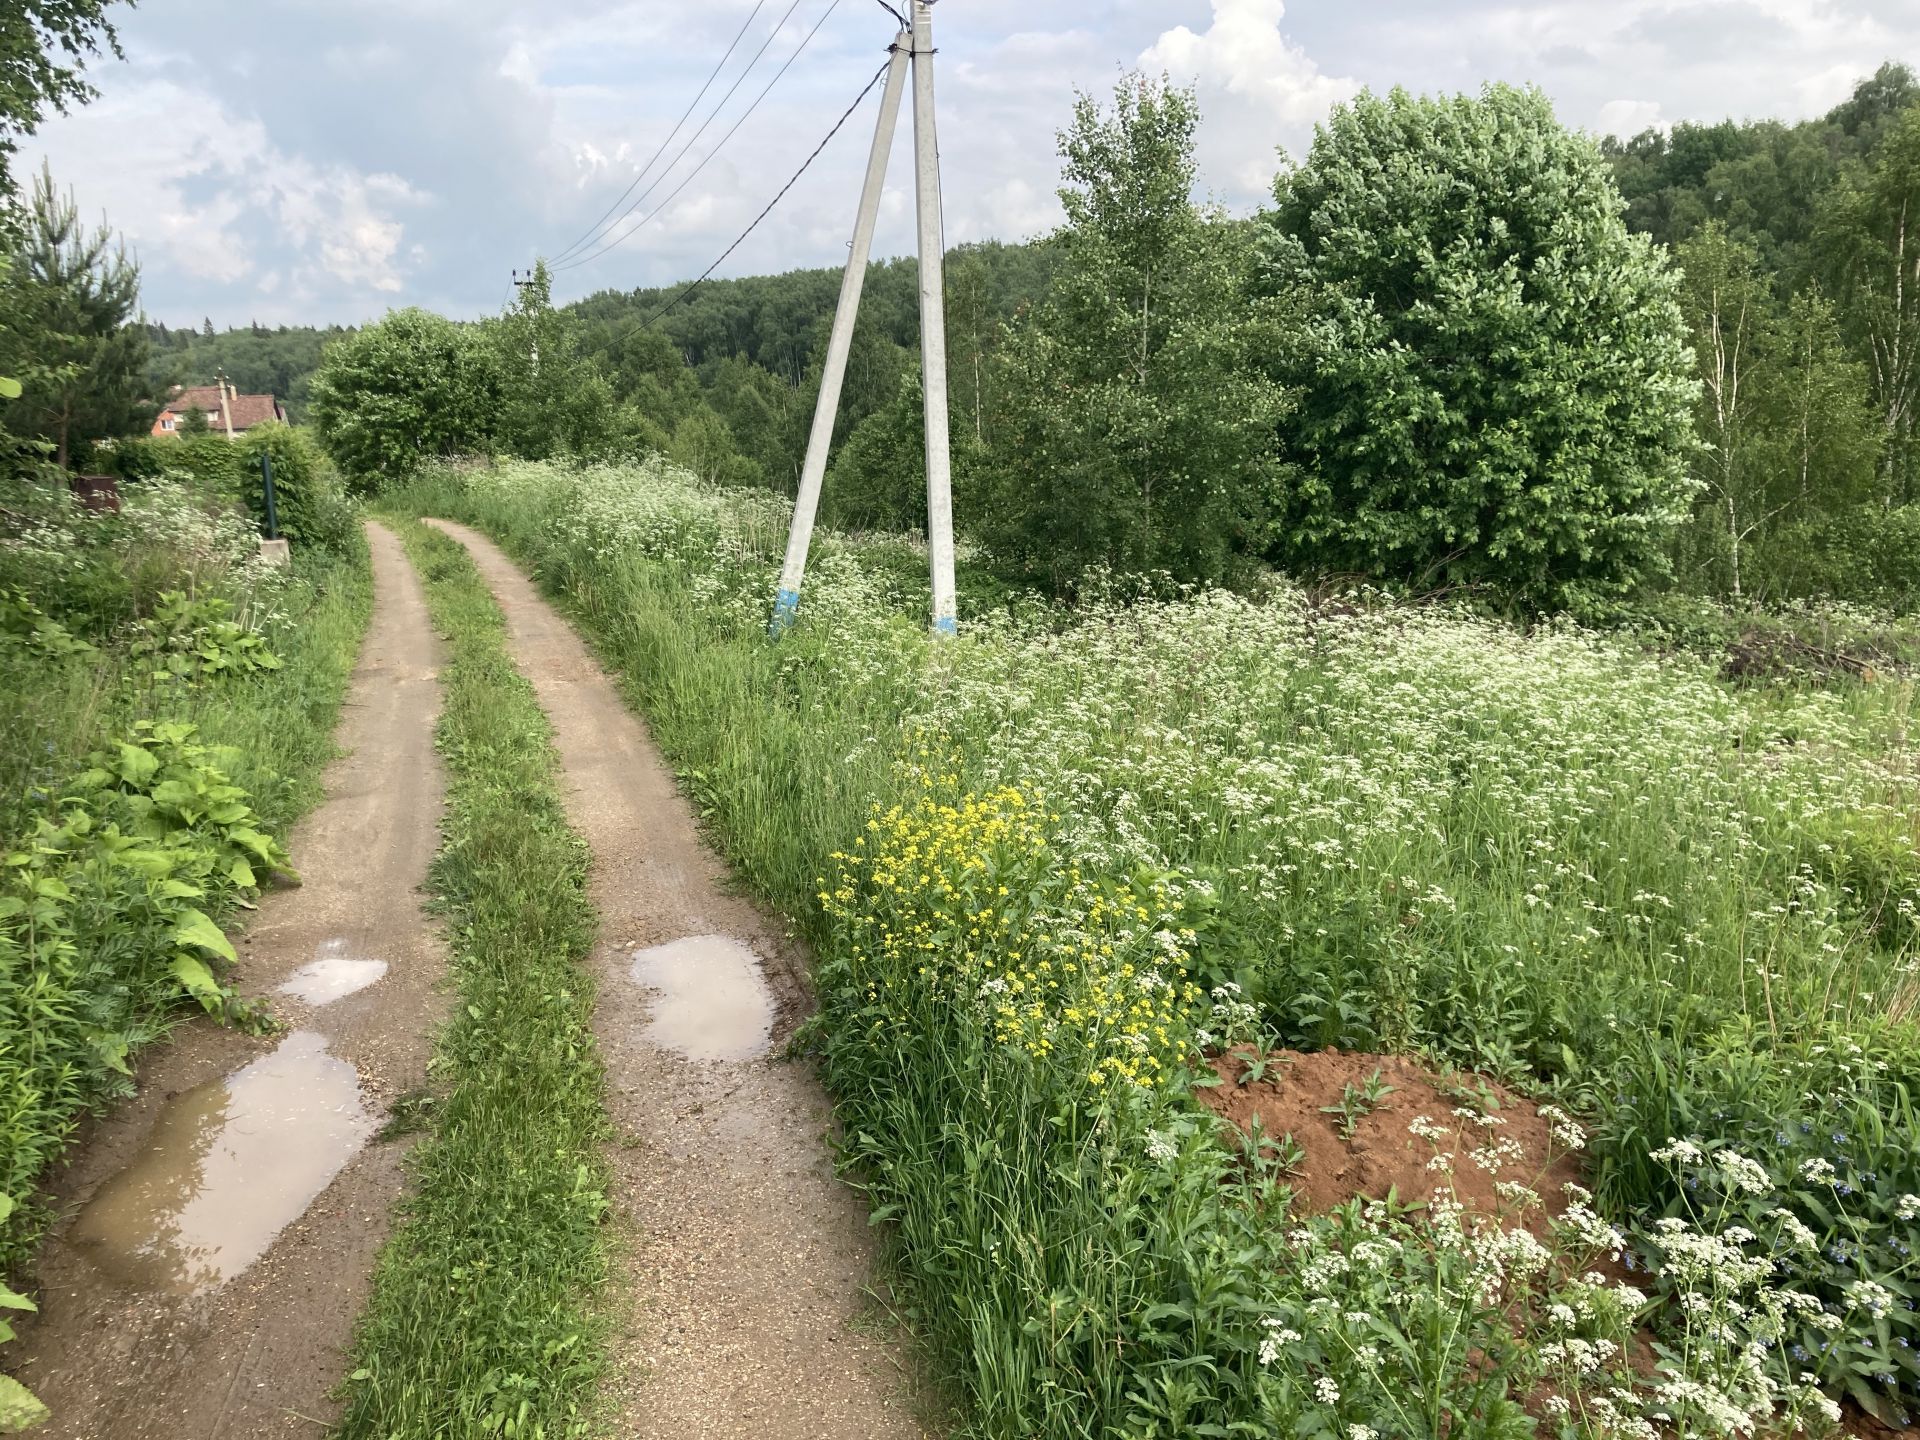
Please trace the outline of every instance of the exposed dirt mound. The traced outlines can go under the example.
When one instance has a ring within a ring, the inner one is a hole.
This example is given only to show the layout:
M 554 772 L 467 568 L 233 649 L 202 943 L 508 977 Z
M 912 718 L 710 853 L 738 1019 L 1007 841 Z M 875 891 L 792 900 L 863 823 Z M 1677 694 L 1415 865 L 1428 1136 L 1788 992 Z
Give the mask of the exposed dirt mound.
M 1296 1205 L 1316 1214 L 1356 1197 L 1384 1199 L 1391 1190 L 1403 1204 L 1426 1203 L 1440 1187 L 1449 1187 L 1468 1212 L 1499 1217 L 1544 1235 L 1548 1214 L 1560 1214 L 1568 1201 L 1563 1187 L 1582 1179 L 1578 1154 L 1555 1135 L 1556 1121 L 1531 1102 L 1478 1075 L 1437 1073 L 1407 1057 L 1329 1051 L 1314 1053 L 1278 1051 L 1263 1057 L 1249 1047 L 1239 1047 L 1211 1060 L 1221 1084 L 1196 1092 L 1209 1108 L 1245 1132 L 1257 1122 L 1263 1135 L 1275 1141 L 1287 1135 L 1304 1153 L 1290 1177 L 1297 1188 Z M 1543 1204 L 1524 1208 L 1510 1193 L 1515 1182 L 1535 1192 Z

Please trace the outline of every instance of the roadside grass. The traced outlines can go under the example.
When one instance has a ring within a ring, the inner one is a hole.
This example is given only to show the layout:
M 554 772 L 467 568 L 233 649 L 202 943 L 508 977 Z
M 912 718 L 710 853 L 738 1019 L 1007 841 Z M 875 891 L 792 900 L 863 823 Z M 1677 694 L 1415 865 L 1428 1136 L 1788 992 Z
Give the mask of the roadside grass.
M 1918 1216 L 1920 797 L 1907 744 L 1912 686 L 1727 686 L 1709 665 L 1556 623 L 1532 631 L 1356 594 L 1326 607 L 1283 585 L 1259 601 L 1212 594 L 1059 611 L 979 606 L 959 643 L 931 645 L 898 549 L 819 535 L 799 625 L 776 647 L 763 638 L 784 507 L 768 495 L 711 492 L 663 470 L 508 466 L 428 474 L 402 503 L 487 529 L 594 637 L 738 869 L 815 941 L 823 1051 L 856 1178 L 894 1238 L 914 1322 L 968 1400 L 969 1433 L 1012 1437 L 1229 1433 L 1444 1436 L 1788 1433 L 1848 1396 L 1899 1424 L 1920 1391 L 1912 1222 Z M 1193 1056 L 1227 1043 L 1407 1053 L 1492 1074 L 1575 1111 L 1591 1132 L 1596 1200 L 1544 1261 L 1510 1232 L 1384 1212 L 1289 1215 L 1286 1181 L 1257 1148 L 1237 1155 L 1192 1102 Z M 1588 1280 L 1594 1253 L 1630 1255 L 1643 1291 Z M 1640 1326 L 1663 1345 L 1652 1379 L 1627 1363 Z M 1557 1423 L 1523 1409 L 1549 1391 L 1568 1402 Z
M 607 1327 L 591 1303 L 606 1279 L 605 1174 L 598 1147 L 606 1136 L 599 1061 L 591 1027 L 594 981 L 580 963 L 591 947 L 596 922 L 585 891 L 588 855 L 564 819 L 547 719 L 505 650 L 502 615 L 462 547 L 410 521 L 403 539 L 426 585 L 430 614 L 449 645 L 438 743 L 450 770 L 448 814 L 432 881 L 448 921 L 458 1001 L 431 1061 L 432 1104 L 414 1096 L 406 1121 L 427 1131 L 410 1157 L 411 1191 L 374 1276 L 371 1298 L 358 1328 L 340 1435 L 368 1440 L 416 1440 L 453 1435 L 560 1437 L 586 1433 Z

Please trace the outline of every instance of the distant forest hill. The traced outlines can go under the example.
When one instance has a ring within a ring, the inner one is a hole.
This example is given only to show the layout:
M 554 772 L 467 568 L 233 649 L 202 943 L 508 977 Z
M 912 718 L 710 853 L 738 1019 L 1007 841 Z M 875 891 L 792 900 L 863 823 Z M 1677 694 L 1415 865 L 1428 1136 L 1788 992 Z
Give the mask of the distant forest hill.
M 344 327 L 260 326 L 215 331 L 209 321 L 199 328 L 174 328 L 152 321 L 145 326 L 150 343 L 148 374 L 156 398 L 173 385 L 209 385 L 221 372 L 242 393 L 272 394 L 281 399 L 295 420 L 303 418 L 311 380 L 327 342 L 352 331 Z
M 821 356 L 841 278 L 837 266 L 708 282 L 683 297 L 687 283 L 623 292 L 603 291 L 566 307 L 580 322 L 580 349 L 603 363 L 618 393 L 654 417 L 664 436 L 697 410 L 719 417 L 772 484 L 798 460 L 792 450 L 812 401 L 809 376 Z M 1770 120 L 1693 124 L 1601 141 L 1623 195 L 1630 227 L 1676 249 L 1715 222 L 1759 256 L 1767 281 L 1782 301 L 1821 279 L 1828 266 L 1821 244 L 1823 215 L 1873 157 L 1900 112 L 1920 98 L 1912 70 L 1890 62 L 1829 114 L 1797 123 Z M 1042 241 L 964 245 L 950 252 L 947 277 L 950 369 L 956 425 L 979 406 L 978 361 L 993 347 L 1000 325 L 1048 290 L 1052 248 Z M 221 368 L 243 390 L 272 391 L 301 416 L 321 350 L 342 328 L 254 327 L 217 332 L 152 325 L 154 383 L 208 383 Z M 918 316 L 914 261 L 909 257 L 876 262 L 869 271 L 841 415 L 841 433 L 890 402 L 917 361 Z

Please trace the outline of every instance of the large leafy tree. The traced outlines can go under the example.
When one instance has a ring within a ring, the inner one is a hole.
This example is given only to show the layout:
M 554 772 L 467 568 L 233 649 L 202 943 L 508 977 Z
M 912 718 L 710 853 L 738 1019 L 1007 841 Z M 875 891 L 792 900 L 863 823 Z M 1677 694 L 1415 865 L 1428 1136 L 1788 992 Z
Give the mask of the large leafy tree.
M 429 458 L 484 450 L 491 444 L 502 391 L 496 351 L 481 331 L 411 307 L 336 341 L 327 349 L 312 388 L 311 417 L 329 451 L 357 488 L 372 490 L 407 475 Z
M 105 49 L 116 55 L 120 53 L 114 29 L 107 17 L 116 0 L 9 0 L 0 6 L 0 197 L 11 196 L 16 188 L 10 165 L 20 137 L 32 133 L 49 110 L 64 113 L 71 105 L 91 99 L 94 92 L 82 77 L 83 62 Z
M 1055 278 L 1049 295 L 1013 327 L 988 385 L 999 411 L 983 428 L 993 437 L 985 501 L 973 525 L 1004 560 L 1061 591 L 1070 588 L 1089 565 L 1163 568 L 1184 579 L 1225 576 L 1238 555 L 1255 548 L 1272 481 L 1271 432 L 1285 405 L 1282 390 L 1250 363 L 1262 308 L 1246 305 L 1244 287 L 1250 255 L 1244 229 L 1198 209 L 1191 198 L 1197 105 L 1191 91 L 1137 75 L 1122 80 L 1108 109 L 1082 94 L 1060 143 L 1066 223 L 1053 239 Z
M 1678 249 L 1677 258 L 1683 270 L 1682 309 L 1689 322 L 1701 391 L 1698 433 L 1703 444 L 1694 465 L 1726 560 L 1729 591 L 1736 600 L 1743 594 L 1742 558 L 1749 541 L 1789 504 L 1780 473 L 1771 466 L 1766 444 L 1768 365 L 1777 327 L 1773 298 L 1752 245 L 1732 238 L 1721 223 L 1711 222 Z
M 543 459 L 565 454 L 593 457 L 607 455 L 618 447 L 621 437 L 618 409 L 610 384 L 581 353 L 576 317 L 555 310 L 551 303 L 551 276 L 544 262 L 539 262 L 511 307 L 490 327 L 501 399 L 491 427 L 494 443 L 526 459 Z
M 1663 565 L 1667 535 L 1688 514 L 1693 381 L 1673 271 L 1645 238 L 1628 234 L 1608 168 L 1592 141 L 1564 129 L 1539 91 L 1490 86 L 1477 96 L 1432 98 L 1364 93 L 1320 128 L 1307 161 L 1278 180 L 1262 283 L 1293 309 L 1285 340 L 1271 354 L 1274 377 L 1302 396 L 1282 447 L 1297 473 L 1274 552 L 1283 562 L 1311 568 L 1366 572 L 1424 583 L 1488 583 L 1539 604 L 1620 588 Z
M 1920 104 L 1913 104 L 1887 123 L 1884 136 L 1870 163 L 1852 169 L 1830 195 L 1822 238 L 1832 280 L 1842 298 L 1849 326 L 1867 360 L 1872 394 L 1882 427 L 1881 501 L 1889 506 L 1920 497 L 1920 439 L 1915 432 L 1920 417 Z
M 47 442 L 60 466 L 83 464 L 91 457 L 93 442 L 137 433 L 151 423 L 152 407 L 145 402 L 148 341 L 144 326 L 136 323 L 139 300 L 139 269 L 109 228 L 90 230 L 82 224 L 71 195 L 62 196 L 44 168 L 19 226 L 14 254 L 0 289 L 0 369 L 20 380 L 25 393 L 6 419 L 16 433 Z

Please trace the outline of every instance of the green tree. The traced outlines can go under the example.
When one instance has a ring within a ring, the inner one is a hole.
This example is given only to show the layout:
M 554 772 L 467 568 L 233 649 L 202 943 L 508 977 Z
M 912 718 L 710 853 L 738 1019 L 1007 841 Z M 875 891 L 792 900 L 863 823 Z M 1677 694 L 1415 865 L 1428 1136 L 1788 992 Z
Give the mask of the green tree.
M 1421 582 L 1491 583 L 1536 603 L 1619 589 L 1664 566 L 1667 536 L 1688 514 L 1693 381 L 1672 270 L 1644 237 L 1629 235 L 1608 169 L 1593 142 L 1562 127 L 1539 91 L 1490 85 L 1477 98 L 1366 94 L 1333 112 L 1303 165 L 1279 177 L 1264 274 L 1265 288 L 1293 309 L 1283 341 L 1270 355 L 1275 379 L 1301 392 L 1298 414 L 1284 427 L 1282 452 L 1296 470 L 1274 555 L 1292 565 L 1369 573 Z
M 95 93 L 80 74 L 85 61 L 105 48 L 117 57 L 121 54 L 112 24 L 106 17 L 116 0 L 12 0 L 0 8 L 0 201 L 12 196 L 16 188 L 10 165 L 21 137 L 33 133 L 49 110 L 65 114 L 72 105 L 90 100 Z
M 667 451 L 668 457 L 709 485 L 730 486 L 758 484 L 762 478 L 757 465 L 739 454 L 726 423 L 709 408 L 703 405 L 682 418 L 675 427 Z
M 1871 392 L 1882 430 L 1881 502 L 1888 507 L 1920 495 L 1920 456 L 1916 454 L 1916 414 L 1920 412 L 1920 105 L 1911 106 L 1892 121 L 1871 163 L 1854 167 L 1830 196 L 1822 239 L 1831 277 L 1853 335 L 1867 361 Z
M 1132 75 L 1119 84 L 1110 111 L 1083 94 L 1060 141 L 1067 222 L 1052 240 L 1057 262 L 1052 293 L 1012 329 L 990 382 L 1000 408 L 988 427 L 994 445 L 973 527 L 1005 561 L 1060 590 L 1070 589 L 1090 564 L 1164 568 L 1183 578 L 1212 579 L 1226 575 L 1239 553 L 1255 546 L 1272 483 L 1271 435 L 1285 407 L 1283 393 L 1250 363 L 1262 307 L 1248 307 L 1243 294 L 1250 256 L 1243 229 L 1202 213 L 1191 201 L 1197 105 L 1191 91 Z
M 610 383 L 580 354 L 577 320 L 551 305 L 551 277 L 544 261 L 539 261 L 511 307 L 490 327 L 501 398 L 492 428 L 493 443 L 525 459 L 543 459 L 566 454 L 602 458 L 617 448 L 620 436 L 617 404 Z
M 0 324 L 4 324 L 4 364 L 25 388 L 23 398 L 9 416 L 18 433 L 49 442 L 60 467 L 89 461 L 94 442 L 138 433 L 151 425 L 152 409 L 143 400 L 148 343 L 144 326 L 134 323 L 139 303 L 139 269 L 110 228 L 91 231 L 81 224 L 72 197 L 58 194 L 50 173 L 43 169 L 21 223 L 15 251 L 0 292 Z
M 197 406 L 186 408 L 180 417 L 175 434 L 184 437 L 202 436 L 211 432 L 207 414 Z
M 408 475 L 427 459 L 485 450 L 490 444 L 502 390 L 495 351 L 483 331 L 413 308 L 392 312 L 379 322 L 335 341 L 327 350 L 313 384 L 312 417 L 325 446 L 355 487 L 370 491 Z
M 1776 433 L 1777 460 L 1797 504 L 1810 508 L 1830 508 L 1858 503 L 1871 498 L 1881 439 L 1870 398 L 1866 367 L 1847 354 L 1834 305 L 1815 286 L 1792 299 L 1779 329 L 1774 382 L 1769 400 Z
M 1697 428 L 1702 443 L 1693 469 L 1722 545 L 1730 594 L 1737 600 L 1743 595 L 1742 555 L 1748 541 L 1791 503 L 1768 456 L 1766 392 L 1772 377 L 1767 372 L 1776 321 L 1771 293 L 1752 245 L 1731 238 L 1723 224 L 1711 221 L 1676 251 L 1684 278 L 1680 300 L 1690 328 L 1701 393 Z
M 857 424 L 835 454 L 823 491 L 823 516 L 828 524 L 843 530 L 926 531 L 927 518 L 924 391 L 918 364 L 905 374 L 892 401 Z M 952 428 L 950 451 L 956 506 L 963 512 L 970 508 L 983 451 L 969 426 L 957 422 Z
M 811 408 L 803 403 L 803 392 L 744 357 L 729 356 L 714 364 L 708 390 L 711 405 L 727 425 L 741 454 L 758 466 L 764 483 L 783 493 L 795 494 L 811 418 Z

